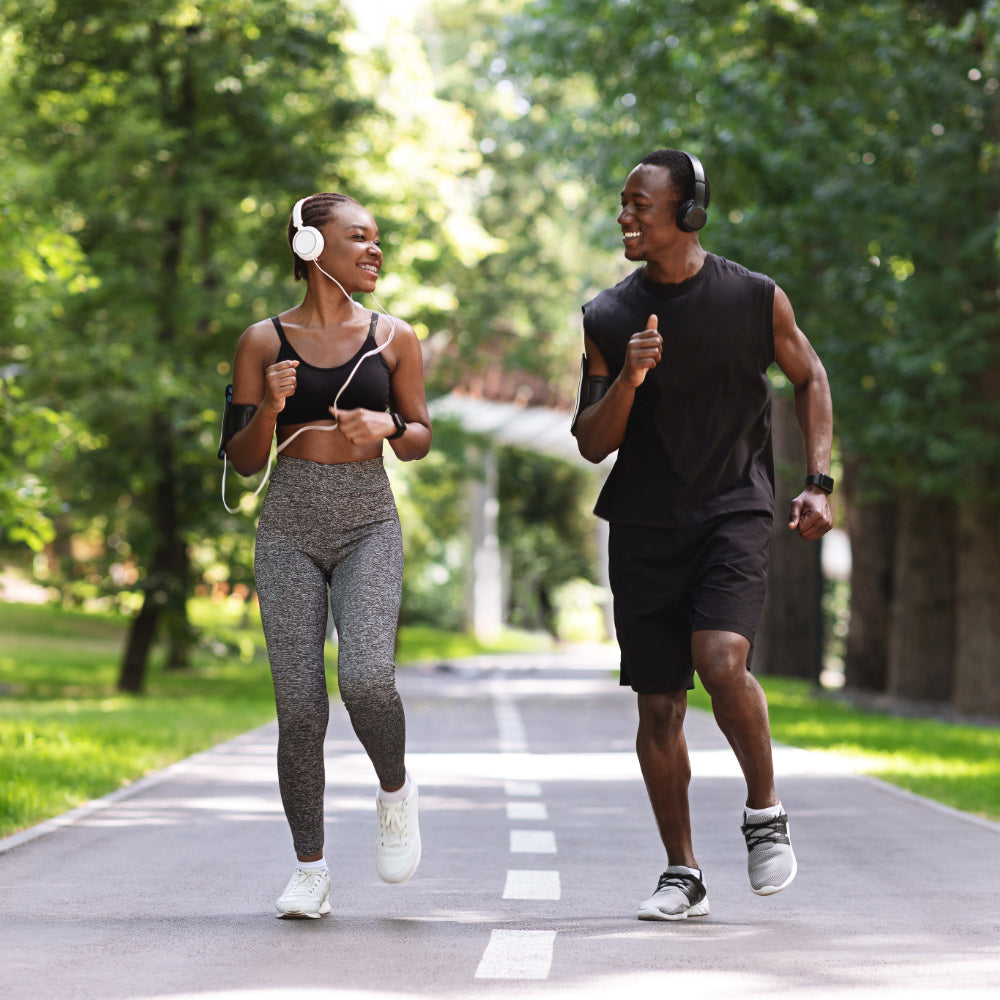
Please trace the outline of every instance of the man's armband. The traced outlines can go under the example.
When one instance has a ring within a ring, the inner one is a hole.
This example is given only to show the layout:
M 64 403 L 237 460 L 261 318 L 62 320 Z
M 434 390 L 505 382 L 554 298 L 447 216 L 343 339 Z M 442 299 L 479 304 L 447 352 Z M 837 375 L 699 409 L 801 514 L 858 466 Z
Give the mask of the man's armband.
M 581 362 L 581 371 L 579 380 L 575 410 L 570 430 L 574 436 L 578 420 L 583 410 L 599 402 L 608 391 L 612 380 L 610 376 L 592 376 L 588 372 L 587 354 L 583 354 Z
M 230 383 L 226 389 L 224 410 L 219 448 L 217 457 L 222 460 L 225 456 L 226 444 L 235 434 L 247 426 L 257 409 L 255 405 L 243 404 L 232 404 L 233 387 Z

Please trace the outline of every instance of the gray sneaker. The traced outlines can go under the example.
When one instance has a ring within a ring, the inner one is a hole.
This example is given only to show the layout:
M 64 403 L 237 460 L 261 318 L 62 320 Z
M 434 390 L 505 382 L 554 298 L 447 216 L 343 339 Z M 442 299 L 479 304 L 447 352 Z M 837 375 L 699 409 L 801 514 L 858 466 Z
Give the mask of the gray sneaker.
M 751 887 L 756 894 L 767 895 L 779 892 L 791 883 L 797 872 L 797 863 L 789 838 L 787 814 L 782 813 L 774 819 L 749 822 L 744 812 L 742 828 L 748 851 L 748 870 Z
M 670 867 L 660 875 L 656 891 L 653 895 L 640 904 L 637 916 L 642 920 L 680 920 L 692 916 L 700 916 L 709 914 L 709 903 L 700 870 L 696 876 L 675 867 Z

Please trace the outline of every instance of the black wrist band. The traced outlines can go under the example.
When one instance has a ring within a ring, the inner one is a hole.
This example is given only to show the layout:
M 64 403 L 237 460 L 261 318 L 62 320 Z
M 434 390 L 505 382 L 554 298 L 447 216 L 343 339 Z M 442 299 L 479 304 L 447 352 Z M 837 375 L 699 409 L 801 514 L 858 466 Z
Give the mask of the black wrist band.
M 828 475 L 822 474 L 809 474 L 805 479 L 805 486 L 817 486 L 827 494 L 832 493 L 835 482 L 833 478 Z
M 401 416 L 393 410 L 390 415 L 396 427 L 396 431 L 385 439 L 388 440 L 392 440 L 400 437 L 404 434 L 407 425 Z

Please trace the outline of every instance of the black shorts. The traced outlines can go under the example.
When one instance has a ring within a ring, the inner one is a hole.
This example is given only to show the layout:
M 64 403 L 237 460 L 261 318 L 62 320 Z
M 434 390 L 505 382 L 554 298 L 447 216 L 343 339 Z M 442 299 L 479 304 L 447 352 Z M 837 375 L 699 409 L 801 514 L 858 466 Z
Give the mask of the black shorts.
M 643 694 L 670 693 L 694 687 L 691 633 L 702 630 L 730 631 L 744 636 L 752 643 L 746 666 L 749 671 L 753 642 L 765 599 L 768 551 L 773 518 L 767 513 L 743 512 L 719 516 L 705 523 L 677 528 L 657 528 L 611 523 L 609 541 L 609 573 L 614 602 L 614 618 L 621 655 L 621 684 Z

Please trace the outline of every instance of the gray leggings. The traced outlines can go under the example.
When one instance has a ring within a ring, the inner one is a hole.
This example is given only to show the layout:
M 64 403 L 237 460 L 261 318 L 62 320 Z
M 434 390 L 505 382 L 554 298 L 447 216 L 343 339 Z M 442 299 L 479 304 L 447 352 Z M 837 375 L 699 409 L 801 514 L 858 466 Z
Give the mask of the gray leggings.
M 274 687 L 279 733 L 277 761 L 280 793 L 297 855 L 319 854 L 324 846 L 323 810 L 325 783 L 324 742 L 329 716 L 324 659 L 328 596 L 338 634 L 338 683 L 353 727 L 383 786 L 393 788 L 404 783 L 405 719 L 395 684 L 394 649 L 401 595 L 403 559 L 399 518 L 381 457 L 360 462 L 328 465 L 279 456 L 260 512 L 255 549 L 255 576 Z

